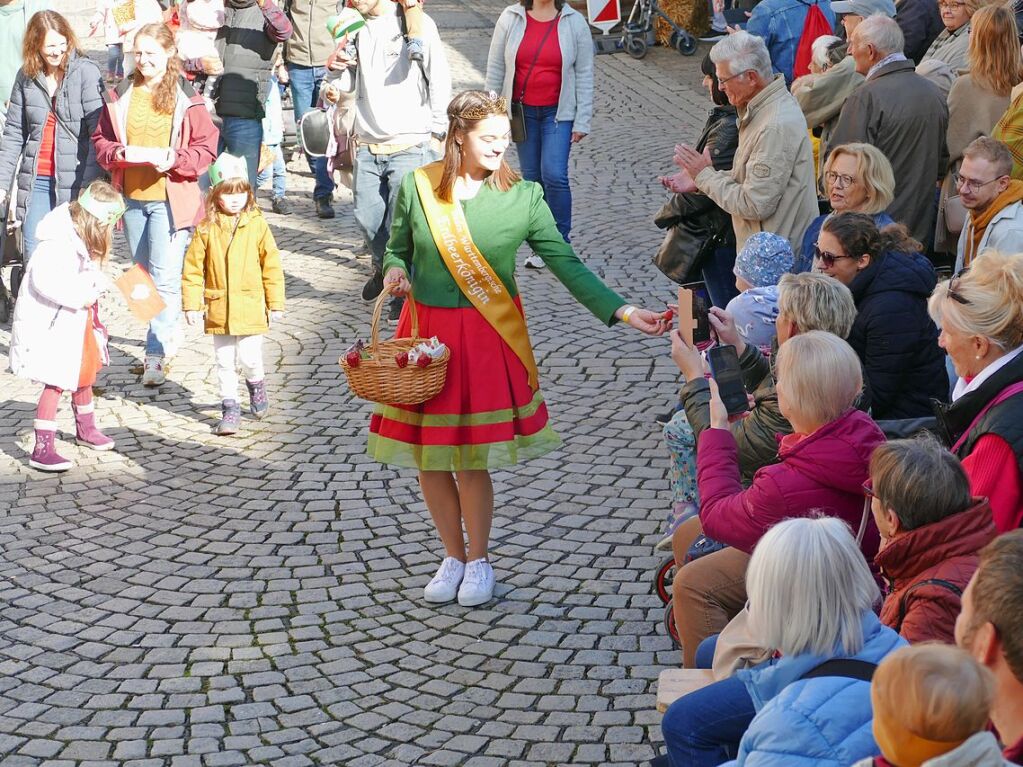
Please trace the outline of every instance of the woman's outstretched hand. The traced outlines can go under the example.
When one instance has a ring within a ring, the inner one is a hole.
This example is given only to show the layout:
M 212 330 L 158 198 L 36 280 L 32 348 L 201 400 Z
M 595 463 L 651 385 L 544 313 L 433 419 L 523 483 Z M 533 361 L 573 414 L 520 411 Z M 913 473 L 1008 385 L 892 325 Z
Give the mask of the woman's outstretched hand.
M 671 329 L 672 323 L 670 318 L 665 316 L 666 312 L 658 312 L 634 307 L 624 306 L 615 311 L 615 316 L 629 325 L 649 335 L 659 336 Z
M 410 292 L 411 288 L 406 272 L 402 269 L 398 267 L 392 267 L 384 277 L 384 289 L 392 295 L 399 296 L 405 296 Z

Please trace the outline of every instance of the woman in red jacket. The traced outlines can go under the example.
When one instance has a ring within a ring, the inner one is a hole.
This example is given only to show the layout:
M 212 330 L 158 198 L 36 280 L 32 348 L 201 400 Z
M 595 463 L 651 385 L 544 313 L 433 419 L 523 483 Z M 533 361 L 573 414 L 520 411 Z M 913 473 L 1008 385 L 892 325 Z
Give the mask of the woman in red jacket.
M 696 648 L 703 639 L 721 631 L 746 603 L 745 569 L 755 545 L 772 526 L 788 517 L 827 516 L 842 518 L 856 535 L 867 562 L 871 562 L 879 544 L 878 532 L 864 503 L 863 489 L 871 453 L 885 438 L 871 418 L 853 406 L 863 387 L 859 358 L 845 341 L 824 331 L 813 331 L 793 337 L 779 348 L 776 365 L 778 405 L 795 432 L 779 439 L 779 463 L 758 469 L 748 490 L 742 487 L 736 441 L 729 428 L 727 412 L 712 381 L 711 426 L 700 435 L 697 447 L 697 481 L 701 505 L 699 513 L 703 534 L 730 547 L 684 565 L 676 576 L 674 608 L 686 666 L 694 665 Z
M 954 623 L 961 610 L 961 594 L 978 566 L 979 551 L 997 535 L 987 499 L 971 496 L 969 479 L 958 460 L 932 438 L 890 441 L 878 447 L 871 457 L 870 470 L 871 480 L 866 490 L 882 542 L 874 561 L 886 580 L 888 590 L 879 618 L 911 643 L 933 640 L 954 644 Z

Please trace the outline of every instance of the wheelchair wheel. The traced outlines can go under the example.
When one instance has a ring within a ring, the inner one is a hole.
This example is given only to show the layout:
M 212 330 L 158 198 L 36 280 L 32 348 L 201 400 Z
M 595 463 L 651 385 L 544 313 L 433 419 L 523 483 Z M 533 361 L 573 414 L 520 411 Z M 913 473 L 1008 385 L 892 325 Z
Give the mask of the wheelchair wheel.
M 685 56 L 690 56 L 695 53 L 697 46 L 697 39 L 683 31 L 673 33 L 671 41 L 672 46 L 681 54 Z
M 648 51 L 648 44 L 643 36 L 627 35 L 624 41 L 624 46 L 628 54 L 633 58 L 638 60 L 644 58 Z
M 665 607 L 663 622 L 668 636 L 670 637 L 676 649 L 681 649 L 681 644 L 673 611 L 673 606 L 671 602 L 668 602 Z
M 10 279 L 11 288 L 10 293 L 13 298 L 17 297 L 24 273 L 24 266 L 17 264 L 11 268 Z
M 673 579 L 675 574 L 675 558 L 672 556 L 666 559 L 659 567 L 656 573 L 655 580 L 655 590 L 658 596 L 665 605 L 670 602 L 672 593 L 671 591 Z

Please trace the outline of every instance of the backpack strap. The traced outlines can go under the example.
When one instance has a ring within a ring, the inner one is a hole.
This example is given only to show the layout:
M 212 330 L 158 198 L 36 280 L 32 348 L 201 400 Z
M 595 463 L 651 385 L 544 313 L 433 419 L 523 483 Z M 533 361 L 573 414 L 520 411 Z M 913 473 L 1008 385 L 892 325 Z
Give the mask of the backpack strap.
M 855 659 L 831 659 L 819 665 L 798 678 L 802 680 L 826 677 L 843 677 L 868 682 L 872 680 L 877 664 Z
M 908 609 L 907 604 L 908 598 L 912 592 L 925 585 L 933 585 L 941 587 L 961 598 L 962 594 L 962 589 L 947 580 L 933 578 L 920 581 L 909 587 L 903 594 L 899 601 L 899 606 L 897 622 L 894 628 L 896 632 L 901 634 L 901 629 Z
M 399 25 L 402 37 L 406 45 L 408 45 L 409 39 L 407 20 L 405 14 L 405 8 L 401 1 L 397 2 L 399 14 Z M 430 81 L 425 70 L 424 64 L 422 60 L 417 59 L 416 62 L 421 73 L 425 85 L 427 106 L 430 104 Z

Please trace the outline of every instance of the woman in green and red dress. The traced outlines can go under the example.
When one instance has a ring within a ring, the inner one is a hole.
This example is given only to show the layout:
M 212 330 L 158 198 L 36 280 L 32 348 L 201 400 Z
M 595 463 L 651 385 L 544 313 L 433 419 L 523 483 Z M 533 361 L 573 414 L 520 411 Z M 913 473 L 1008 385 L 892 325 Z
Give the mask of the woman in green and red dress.
M 549 424 L 514 277 L 516 251 L 525 240 L 580 303 L 609 326 L 620 320 L 652 336 L 664 333 L 671 324 L 662 314 L 630 306 L 584 266 L 559 232 L 539 184 L 522 180 L 503 160 L 511 138 L 506 103 L 493 92 L 467 91 L 455 97 L 447 109 L 450 120 L 445 159 L 408 175 L 401 184 L 384 262 L 385 287 L 398 296 L 414 290 L 421 337 L 437 336 L 451 351 L 444 388 L 436 397 L 418 406 L 380 405 L 371 419 L 368 453 L 381 463 L 418 469 L 423 496 L 447 553 L 440 568 L 423 592 L 426 601 L 479 605 L 492 598 L 495 577 L 487 558 L 494 503 L 490 471 L 545 454 L 561 443 Z M 411 321 L 406 308 L 397 327 L 397 337 L 411 336 Z M 463 521 L 469 549 L 463 540 Z

